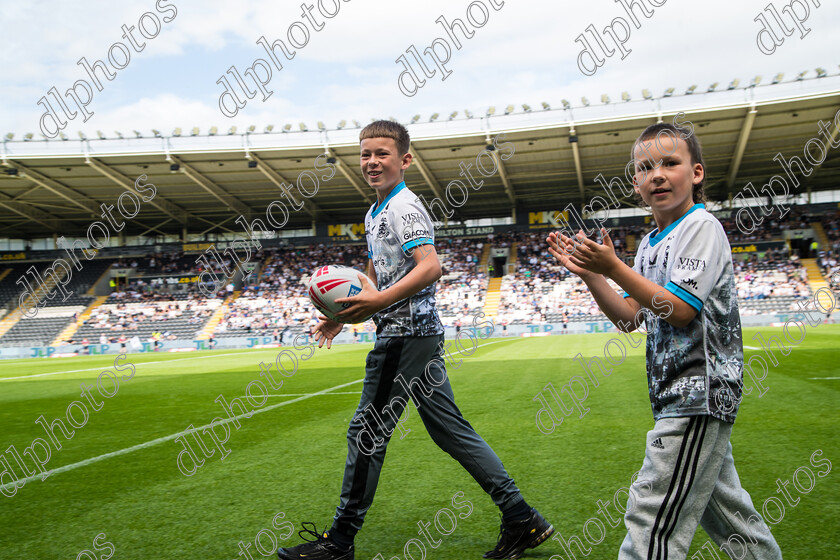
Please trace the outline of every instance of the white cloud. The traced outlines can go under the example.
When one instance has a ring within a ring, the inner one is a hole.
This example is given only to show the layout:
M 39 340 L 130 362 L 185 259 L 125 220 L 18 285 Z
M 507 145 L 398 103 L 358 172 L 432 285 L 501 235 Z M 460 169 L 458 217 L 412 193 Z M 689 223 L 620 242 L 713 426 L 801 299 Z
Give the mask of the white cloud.
M 643 87 L 658 94 L 672 85 L 679 91 L 696 82 L 703 91 L 713 80 L 726 84 L 735 77 L 746 83 L 759 73 L 767 81 L 778 71 L 790 77 L 801 70 L 824 66 L 836 74 L 836 30 L 840 24 L 840 4 L 822 2 L 805 24 L 812 30 L 804 39 L 795 32 L 770 57 L 760 53 L 754 44 L 759 25 L 753 21 L 769 0 L 707 0 L 701 3 L 665 3 L 648 19 L 640 18 L 641 29 L 633 27 L 626 47 L 633 50 L 623 61 L 616 53 L 592 76 L 583 76 L 575 63 L 581 48 L 574 40 L 590 23 L 600 30 L 616 17 L 628 18 L 620 4 L 611 0 L 505 2 L 500 10 L 488 9 L 489 21 L 452 53 L 447 65 L 453 74 L 444 82 L 436 75 L 411 99 L 399 93 L 396 80 L 402 68 L 394 62 L 412 43 L 422 52 L 435 38 L 447 35 L 436 18 L 464 19 L 468 0 L 432 0 L 420 3 L 343 0 L 336 18 L 324 19 L 313 10 L 325 29 L 310 33 L 309 43 L 275 75 L 267 87 L 275 92 L 268 101 L 251 100 L 234 121 L 223 117 L 216 105 L 221 88 L 212 80 L 183 83 L 177 74 L 161 81 L 154 64 L 136 64 L 125 69 L 138 89 L 115 87 L 90 106 L 96 113 L 88 123 L 72 120 L 67 133 L 77 130 L 222 126 L 322 120 L 331 125 L 344 118 L 365 121 L 376 115 L 407 119 L 414 114 L 470 109 L 481 114 L 488 105 L 558 103 L 562 97 L 577 103 L 583 94 L 596 103 L 604 92 L 616 101 L 625 89 L 637 100 Z M 14 69 L 0 86 L 0 130 L 33 131 L 41 112 L 35 102 L 54 85 L 63 91 L 84 74 L 75 62 L 83 55 L 91 60 L 105 58 L 111 43 L 122 39 L 121 25 L 135 25 L 144 11 L 156 12 L 153 0 L 121 2 L 91 1 L 80 4 L 39 2 L 4 5 L 4 48 L 0 54 L 2 67 Z M 234 4 L 220 0 L 170 0 L 179 12 L 136 57 L 147 62 L 166 59 L 169 66 L 208 69 L 218 77 L 233 63 L 242 69 L 267 53 L 254 42 L 261 36 L 287 41 L 289 25 L 302 21 L 300 2 L 258 1 Z

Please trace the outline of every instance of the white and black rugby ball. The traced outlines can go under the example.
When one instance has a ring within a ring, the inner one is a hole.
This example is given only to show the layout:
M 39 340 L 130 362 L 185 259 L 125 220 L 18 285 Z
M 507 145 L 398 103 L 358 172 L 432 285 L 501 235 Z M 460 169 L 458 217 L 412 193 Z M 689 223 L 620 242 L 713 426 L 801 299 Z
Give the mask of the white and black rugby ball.
M 361 273 L 354 269 L 343 266 L 329 265 L 318 268 L 310 277 L 308 285 L 308 294 L 311 302 L 322 314 L 332 320 L 339 322 L 346 322 L 339 319 L 334 316 L 351 305 L 347 303 L 341 304 L 335 304 L 335 300 L 356 295 L 362 291 L 362 282 L 359 277 Z M 370 282 L 369 278 L 363 274 L 366 281 Z

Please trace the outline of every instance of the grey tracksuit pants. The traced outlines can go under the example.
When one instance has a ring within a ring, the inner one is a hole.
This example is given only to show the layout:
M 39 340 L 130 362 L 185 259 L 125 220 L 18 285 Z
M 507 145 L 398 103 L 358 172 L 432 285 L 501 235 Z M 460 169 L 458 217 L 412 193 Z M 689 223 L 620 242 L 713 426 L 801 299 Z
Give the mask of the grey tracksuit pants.
M 716 552 L 723 558 L 728 556 L 740 560 L 782 560 L 781 552 L 767 525 L 757 512 L 748 493 L 742 488 L 734 465 L 730 440 L 732 425 L 708 416 L 660 419 L 648 434 L 645 459 L 638 477 L 631 490 L 636 497 L 629 500 L 625 520 L 628 532 L 619 552 L 619 560 L 680 560 L 685 559 L 698 525 L 702 526 L 716 544 Z
M 361 400 L 348 429 L 348 451 L 340 500 L 332 528 L 350 537 L 357 533 L 373 500 L 390 437 L 396 430 L 403 438 L 408 429 L 397 423 L 408 403 L 407 396 L 409 392 L 423 422 L 434 442 L 462 465 L 502 510 L 523 499 L 513 480 L 509 477 L 497 455 L 462 416 L 454 401 L 454 397 L 446 372 L 440 346 L 444 339 L 443 335 L 423 337 L 379 337 L 367 357 L 366 372 Z

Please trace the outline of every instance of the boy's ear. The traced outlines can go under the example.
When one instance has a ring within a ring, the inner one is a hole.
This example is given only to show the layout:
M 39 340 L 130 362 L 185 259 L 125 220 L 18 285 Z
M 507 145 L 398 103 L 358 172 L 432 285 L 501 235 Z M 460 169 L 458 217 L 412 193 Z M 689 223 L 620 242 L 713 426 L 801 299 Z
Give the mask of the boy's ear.
M 698 183 L 702 182 L 705 176 L 705 170 L 702 164 L 698 162 L 694 164 L 694 178 L 692 182 L 693 185 L 700 184 Z
M 401 169 L 405 170 L 406 169 L 410 166 L 413 159 L 412 153 L 408 152 L 402 156 L 401 167 Z

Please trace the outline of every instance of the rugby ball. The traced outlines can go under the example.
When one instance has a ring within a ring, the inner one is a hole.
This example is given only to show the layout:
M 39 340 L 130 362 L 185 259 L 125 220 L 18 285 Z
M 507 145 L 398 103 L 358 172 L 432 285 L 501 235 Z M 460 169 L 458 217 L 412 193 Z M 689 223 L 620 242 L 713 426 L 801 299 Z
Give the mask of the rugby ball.
M 335 315 L 351 305 L 347 303 L 336 305 L 335 300 L 356 295 L 362 291 L 362 285 L 359 277 L 361 273 L 354 269 L 343 266 L 329 265 L 318 268 L 311 276 L 308 283 L 308 294 L 311 302 L 323 315 L 334 321 L 341 322 Z M 370 279 L 363 275 L 369 283 Z

